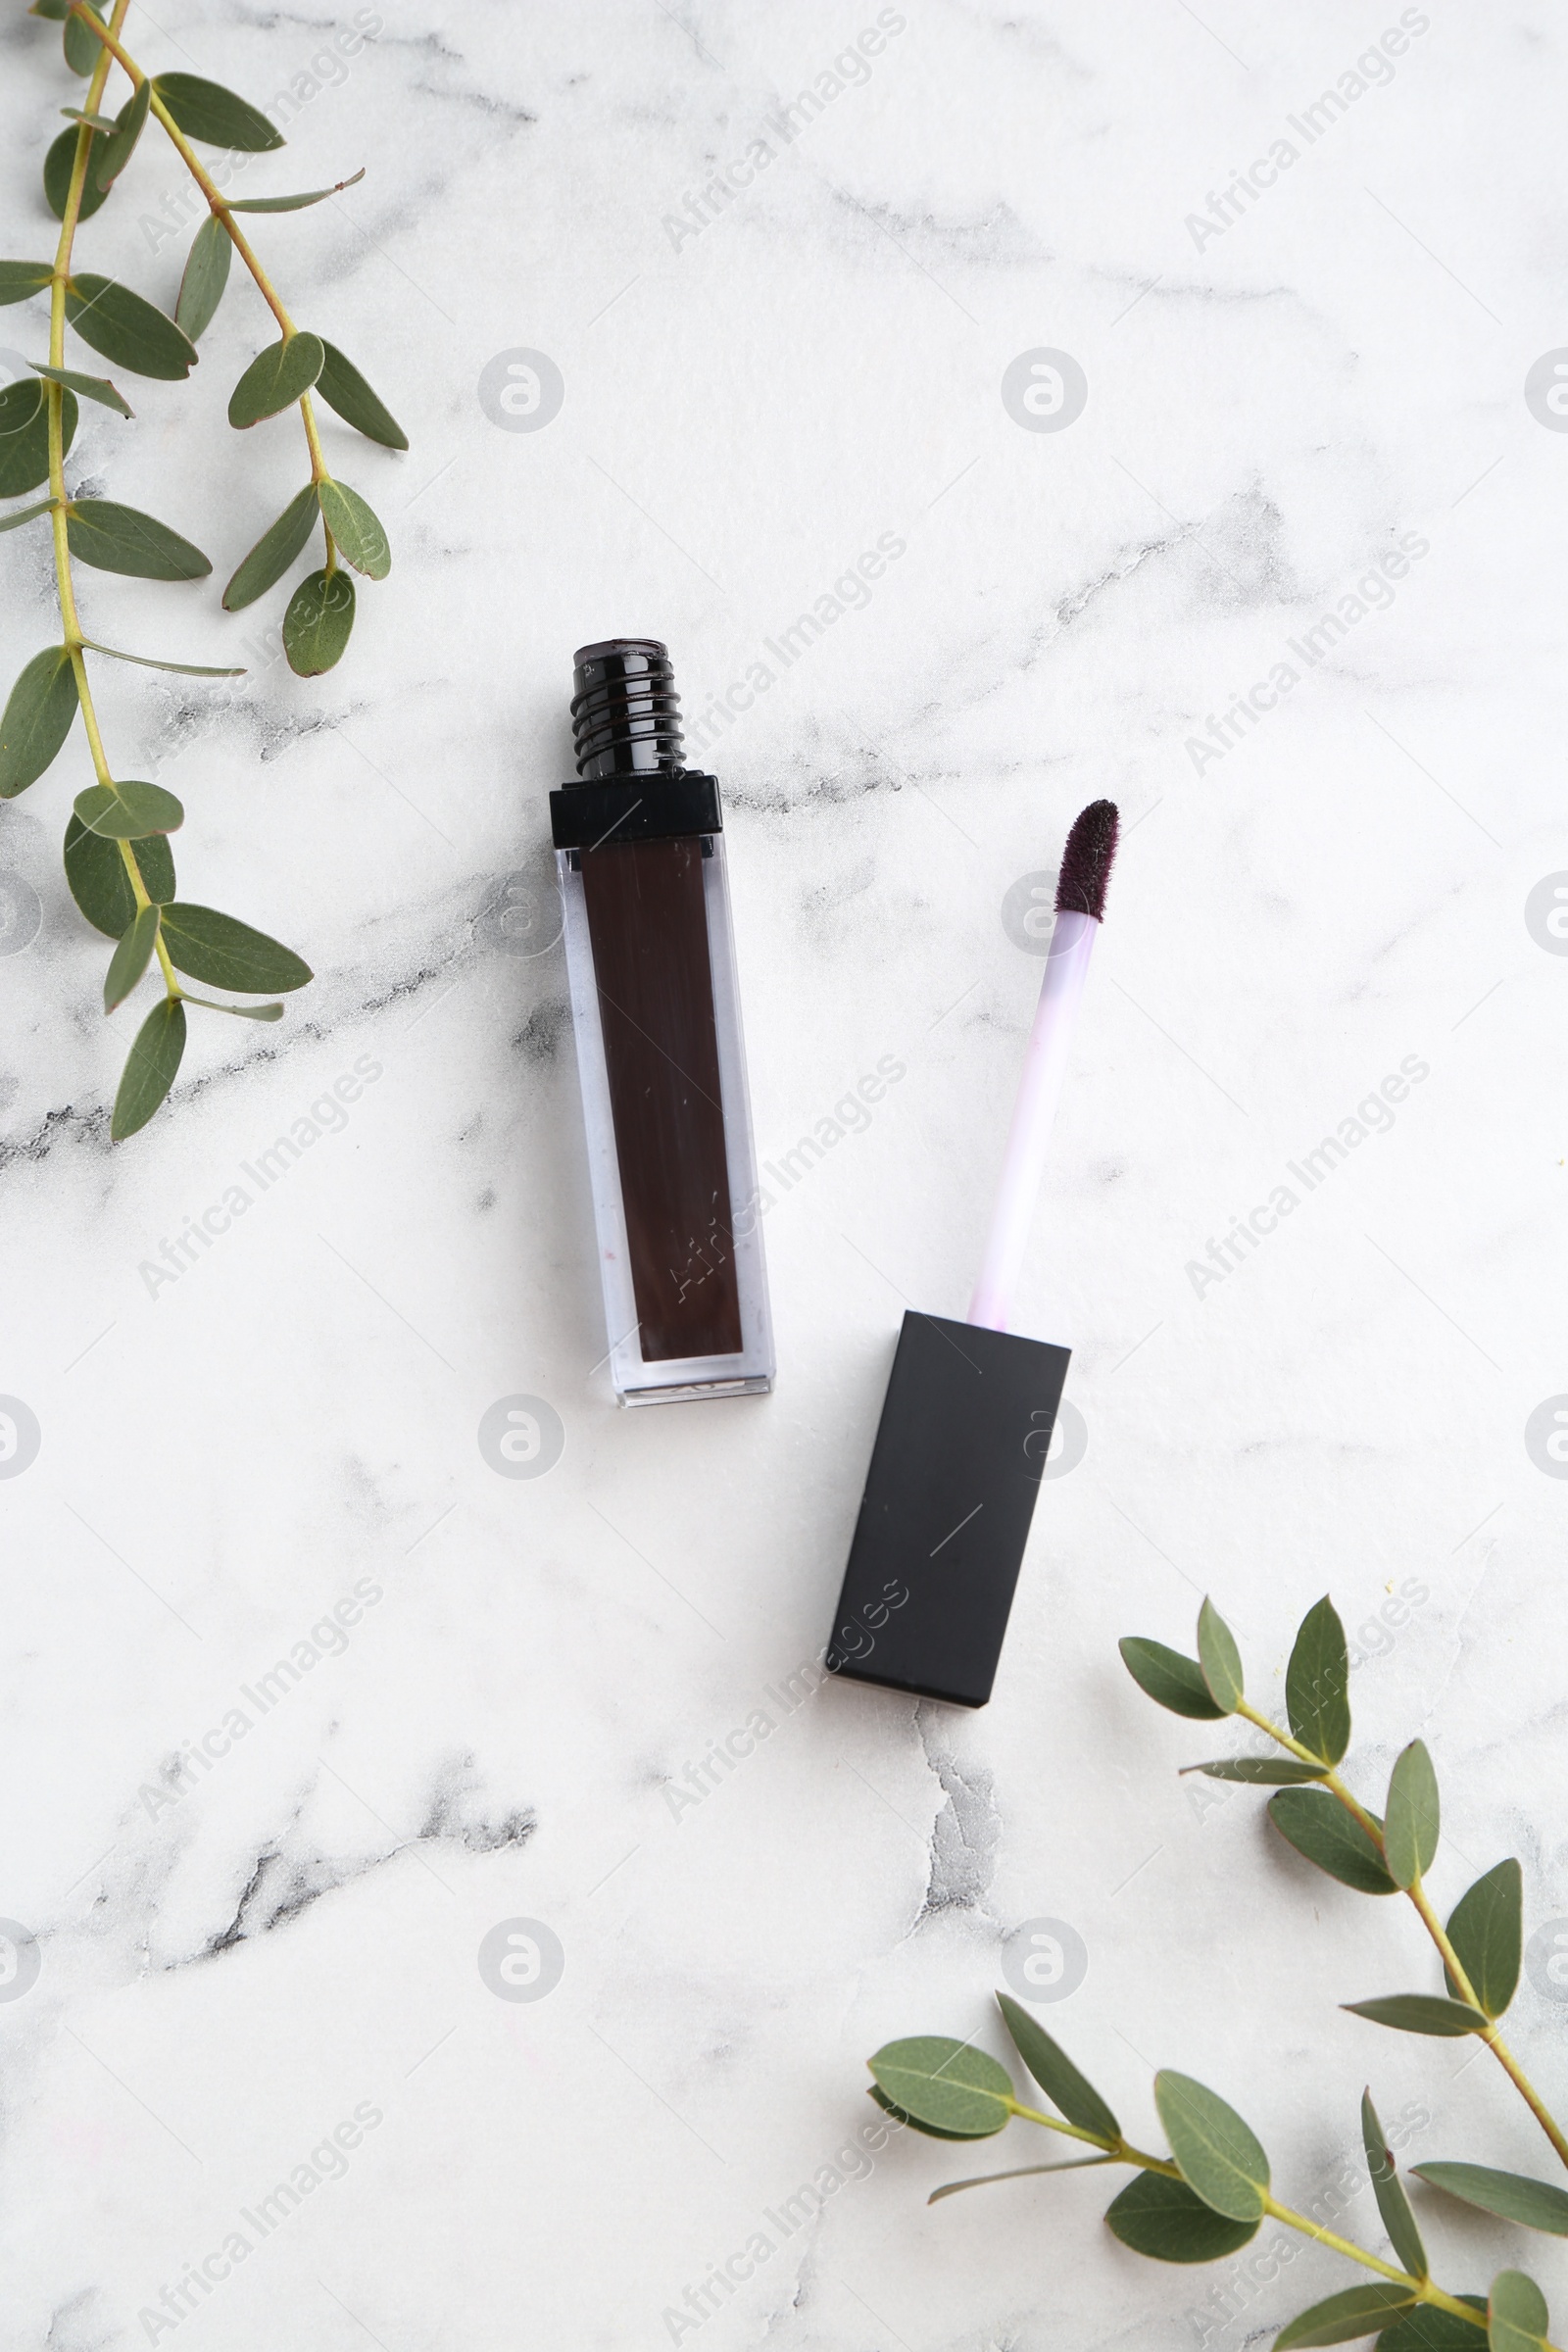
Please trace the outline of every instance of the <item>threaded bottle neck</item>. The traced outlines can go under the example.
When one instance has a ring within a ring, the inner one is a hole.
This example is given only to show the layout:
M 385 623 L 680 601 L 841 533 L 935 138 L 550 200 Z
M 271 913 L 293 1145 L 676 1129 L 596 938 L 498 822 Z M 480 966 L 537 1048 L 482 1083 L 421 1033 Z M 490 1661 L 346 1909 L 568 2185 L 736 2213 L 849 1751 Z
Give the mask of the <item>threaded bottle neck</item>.
M 660 641 L 627 639 L 601 642 L 579 649 L 574 657 L 574 692 L 571 707 L 577 774 L 584 782 L 662 770 L 679 772 L 684 766 L 679 709 L 667 648 Z

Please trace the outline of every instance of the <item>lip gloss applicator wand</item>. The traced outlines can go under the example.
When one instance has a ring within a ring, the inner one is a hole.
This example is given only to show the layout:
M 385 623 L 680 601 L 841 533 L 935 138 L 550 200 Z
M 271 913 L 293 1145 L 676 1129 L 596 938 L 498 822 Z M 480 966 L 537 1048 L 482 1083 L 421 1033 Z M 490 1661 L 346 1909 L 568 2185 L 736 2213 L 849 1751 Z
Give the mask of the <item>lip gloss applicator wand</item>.
M 1118 813 L 1110 801 L 1095 801 L 1080 813 L 1069 833 L 1057 883 L 1054 923 L 978 1279 L 966 1322 L 906 1312 L 825 1662 L 839 1676 L 974 1707 L 989 1700 L 1069 1359 L 1068 1348 L 1008 1331 L 1011 1303 L 1027 1244 L 1091 955 L 1102 923 L 1118 835 Z

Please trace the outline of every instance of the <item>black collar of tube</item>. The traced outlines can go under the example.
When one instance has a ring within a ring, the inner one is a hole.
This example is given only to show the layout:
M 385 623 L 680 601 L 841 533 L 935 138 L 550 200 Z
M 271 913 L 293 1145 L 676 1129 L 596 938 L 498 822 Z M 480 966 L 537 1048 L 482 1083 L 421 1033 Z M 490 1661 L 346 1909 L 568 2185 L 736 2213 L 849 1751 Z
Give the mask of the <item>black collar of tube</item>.
M 651 772 L 646 775 L 564 785 L 549 795 L 554 844 L 559 849 L 586 850 L 609 844 L 713 834 L 723 829 L 719 788 L 714 776 L 695 771 Z

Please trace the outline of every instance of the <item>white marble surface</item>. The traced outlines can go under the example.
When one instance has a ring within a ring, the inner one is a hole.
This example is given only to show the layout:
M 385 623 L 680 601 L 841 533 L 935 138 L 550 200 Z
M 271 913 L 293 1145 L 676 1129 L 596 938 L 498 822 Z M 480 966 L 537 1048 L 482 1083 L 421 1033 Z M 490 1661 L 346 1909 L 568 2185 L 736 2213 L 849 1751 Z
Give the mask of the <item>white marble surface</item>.
M 1531 936 L 1526 898 L 1567 864 L 1559 753 L 1565 441 L 1526 405 L 1526 370 L 1563 339 L 1565 35 L 1560 17 L 1432 5 L 1390 77 L 1308 141 L 1287 128 L 1391 26 L 1400 10 L 1214 1 L 1004 7 L 902 0 L 902 27 L 789 144 L 767 129 L 879 11 L 799 4 L 386 7 L 381 34 L 341 74 L 318 75 L 284 154 L 250 166 L 256 188 L 368 174 L 348 197 L 257 234 L 297 315 L 348 347 L 410 427 L 405 459 L 327 426 L 330 457 L 384 514 L 397 563 L 338 673 L 314 686 L 270 659 L 281 598 L 228 622 L 211 585 L 83 586 L 93 633 L 253 671 L 235 690 L 123 670 L 104 680 L 106 724 L 134 772 L 187 801 L 183 881 L 299 946 L 320 975 L 278 1029 L 195 1028 L 173 1106 L 111 1152 L 106 1107 L 126 1040 L 97 1009 L 103 959 L 57 868 L 70 795 L 87 779 L 79 734 L 57 768 L 3 814 L 7 866 L 39 894 L 41 928 L 1 969 L 5 1318 L 0 1384 L 37 1415 L 41 1449 L 4 1481 L 1 1912 L 37 1936 L 41 1974 L 0 2010 L 8 2345 L 464 2352 L 494 2344 L 981 2352 L 1243 2344 L 1344 2276 L 1326 2256 L 1217 2274 L 1141 2265 L 1108 2237 L 1101 2182 L 1029 2182 L 930 2210 L 956 2172 L 1033 2160 L 1020 2127 L 978 2165 L 930 2141 L 859 2156 L 817 2215 L 786 2236 L 765 2214 L 848 2146 L 870 2115 L 861 2061 L 883 2038 L 921 2030 L 982 2034 L 1009 1936 L 1041 1917 L 1068 1922 L 1089 1955 L 1072 1996 L 1042 2014 L 1132 2128 L 1173 2063 L 1243 2106 L 1307 2203 L 1352 2146 L 1368 2071 L 1409 2150 L 1544 2170 L 1529 2122 L 1486 2067 L 1379 2035 L 1336 2003 L 1436 1982 L 1403 1907 L 1357 1902 L 1272 1846 L 1248 1792 L 1214 1806 L 1177 1781 L 1208 1737 L 1156 1714 L 1124 1678 L 1115 1637 L 1137 1629 L 1184 1642 L 1210 1588 L 1275 1692 L 1298 1616 L 1331 1587 L 1366 1652 L 1355 1769 L 1375 1796 L 1403 1740 L 1431 1741 L 1449 1800 L 1438 1888 L 1450 1901 L 1475 1869 L 1517 1851 L 1532 1924 L 1563 1912 L 1563 1517 L 1568 1489 L 1542 1474 L 1524 1425 L 1566 1388 L 1560 1295 L 1565 961 Z M 905 544 L 863 604 L 845 612 L 710 750 L 726 790 L 760 1149 L 786 1150 L 888 1055 L 907 1066 L 766 1224 L 781 1373 L 770 1400 L 617 1413 L 604 1348 L 560 952 L 515 954 L 504 892 L 549 887 L 545 794 L 565 772 L 570 654 L 585 639 L 651 631 L 670 643 L 690 711 L 769 659 L 761 650 L 887 533 Z M 1007 937 L 1000 906 L 1013 881 L 1053 869 L 1067 823 L 1110 792 L 1129 826 L 1092 983 L 1021 1320 L 1071 1345 L 1083 1461 L 1046 1488 L 995 1702 L 977 1717 L 830 1687 L 788 1714 L 766 1696 L 825 1640 L 904 1298 L 962 1313 L 1039 961 Z M 214 553 L 219 579 L 294 487 L 298 428 L 284 419 L 241 442 L 223 418 L 228 386 L 265 336 L 257 301 L 236 280 L 190 385 L 135 387 L 135 425 L 86 420 L 72 478 L 158 510 Z M 150 63 L 208 73 L 261 99 L 298 76 L 349 20 L 175 0 L 132 31 Z M 70 97 L 50 34 L 12 12 L 0 37 L 0 190 L 9 253 L 49 250 L 36 170 Z M 183 242 L 144 226 L 181 175 L 150 136 L 113 206 L 82 231 L 85 263 L 172 303 Z M 162 1248 L 358 1064 L 376 1072 L 342 1117 L 175 1280 L 148 1288 Z M 142 2317 L 348 2121 L 349 2156 L 174 2327 Z M 566 1430 L 548 1477 L 499 1478 L 476 1442 L 480 1417 L 516 1393 L 548 1399 Z M 564 403 L 545 428 L 498 430 L 479 405 L 480 372 L 499 352 L 539 351 L 559 367 Z M 999 394 L 1020 353 L 1064 350 L 1081 364 L 1089 405 L 1069 428 L 1022 429 Z M 548 1999 L 498 2000 L 480 1979 L 480 1940 L 500 1922 L 543 1922 L 565 1972 Z M 0 550 L 7 671 L 48 639 L 52 587 L 42 541 L 21 532 Z M 1386 1132 L 1368 1134 L 1310 1195 L 1287 1173 L 1410 1056 L 1426 1068 Z M 1498 2226 L 1433 2225 L 1451 2282 L 1531 2253 L 1560 2300 L 1568 2273 Z M 1309 669 L 1291 644 L 1411 536 L 1426 549 Z M 348 1594 L 375 1596 L 266 1714 L 243 1696 Z M 1282 662 L 1300 677 L 1223 757 L 1197 759 L 1210 717 Z M 1282 1183 L 1299 1200 L 1245 1262 L 1209 1285 L 1192 1271 Z M 699 232 L 664 217 L 761 137 L 766 170 Z M 694 1806 L 669 1793 L 760 1707 L 771 1736 Z M 1296 161 L 1225 226 L 1188 223 L 1283 136 Z M 768 2233 L 757 2273 L 698 2328 L 686 2288 Z M 1561 2008 L 1526 1986 L 1519 2033 L 1561 2088 Z M 254 1719 L 212 1769 L 160 1804 L 186 1742 Z M 7 346 L 41 348 L 32 312 L 8 311 Z

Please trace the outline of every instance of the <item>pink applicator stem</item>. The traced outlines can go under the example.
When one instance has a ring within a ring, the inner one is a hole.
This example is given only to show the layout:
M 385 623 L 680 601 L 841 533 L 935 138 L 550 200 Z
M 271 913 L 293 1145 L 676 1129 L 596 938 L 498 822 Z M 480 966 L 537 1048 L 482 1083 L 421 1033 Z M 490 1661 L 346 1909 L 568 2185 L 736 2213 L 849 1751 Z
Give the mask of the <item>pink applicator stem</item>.
M 1069 835 L 1058 883 L 1055 920 L 1009 1131 L 982 1263 L 968 1313 L 969 1323 L 998 1331 L 1008 1330 L 1013 1296 L 1029 1240 L 1087 971 L 1101 921 L 1119 828 L 1115 806 L 1102 800 L 1083 810 Z

